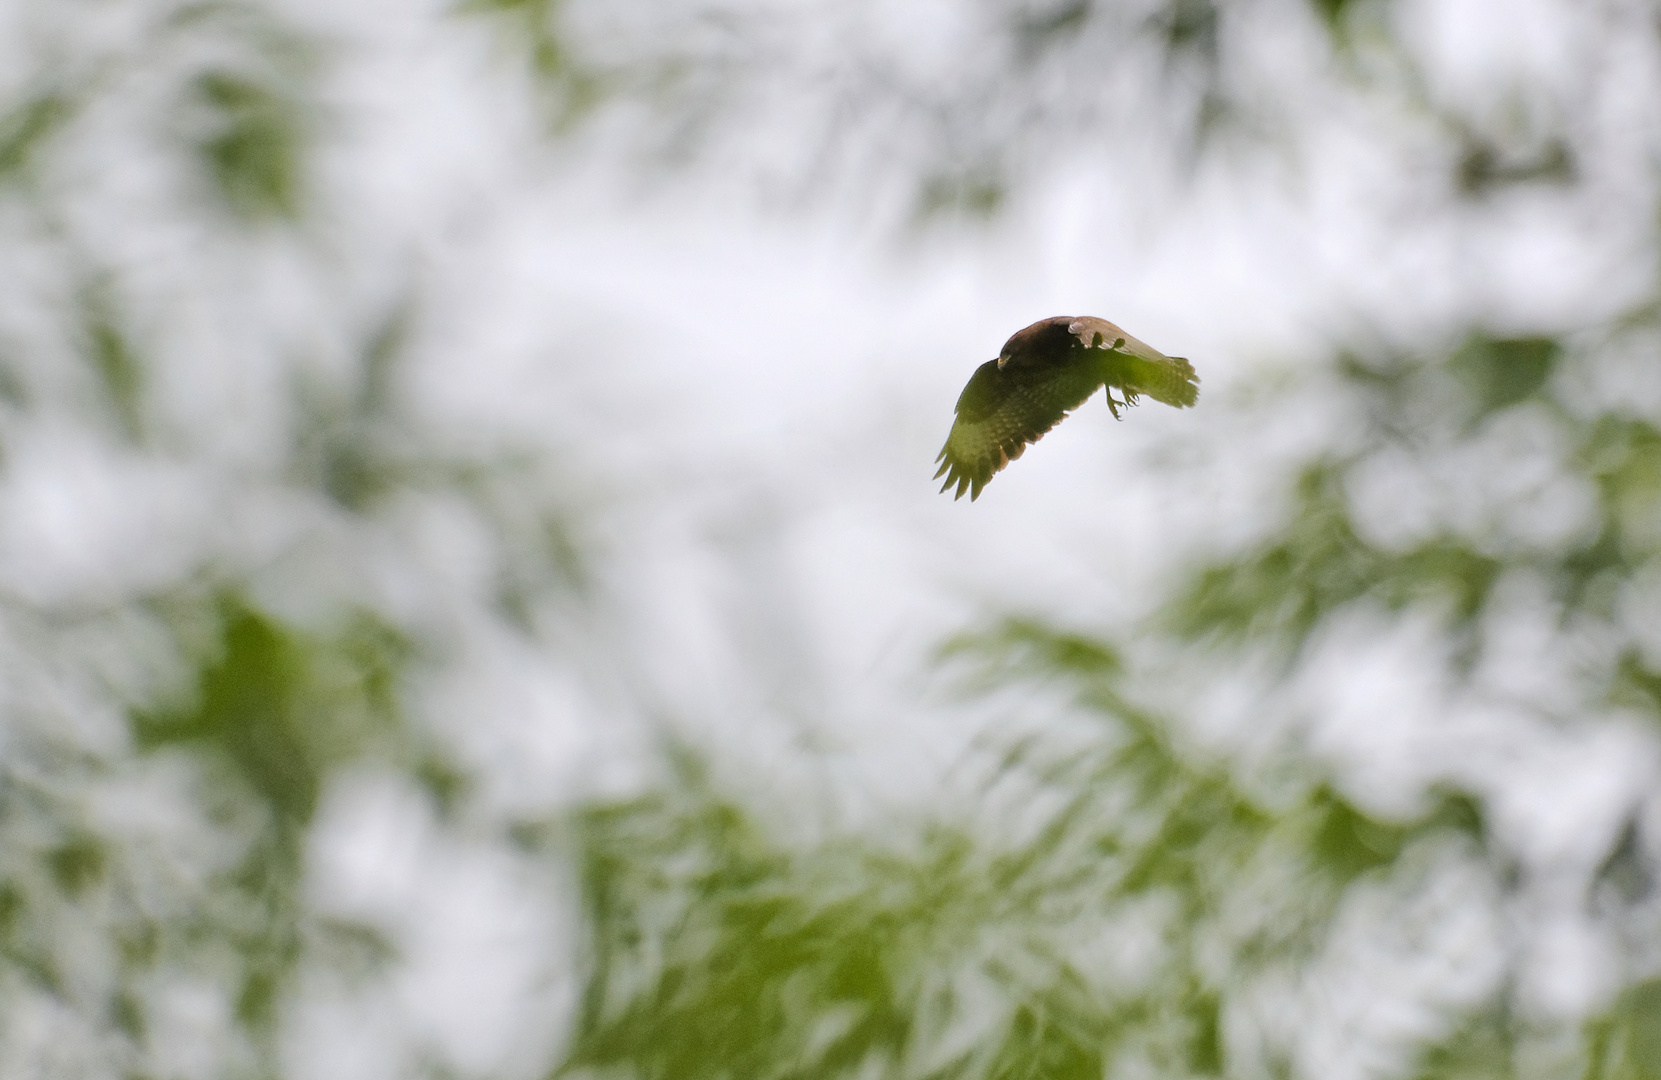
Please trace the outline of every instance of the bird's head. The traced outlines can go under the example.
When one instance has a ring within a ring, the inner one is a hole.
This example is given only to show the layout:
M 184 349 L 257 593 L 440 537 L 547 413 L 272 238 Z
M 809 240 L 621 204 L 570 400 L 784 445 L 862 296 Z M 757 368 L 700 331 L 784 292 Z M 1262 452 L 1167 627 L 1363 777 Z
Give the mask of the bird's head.
M 997 366 L 1000 371 L 1012 364 L 1019 368 L 1035 363 L 1041 364 L 1065 354 L 1075 343 L 1068 330 L 1072 317 L 1062 316 L 1041 320 L 1012 335 L 1004 344 L 997 359 Z

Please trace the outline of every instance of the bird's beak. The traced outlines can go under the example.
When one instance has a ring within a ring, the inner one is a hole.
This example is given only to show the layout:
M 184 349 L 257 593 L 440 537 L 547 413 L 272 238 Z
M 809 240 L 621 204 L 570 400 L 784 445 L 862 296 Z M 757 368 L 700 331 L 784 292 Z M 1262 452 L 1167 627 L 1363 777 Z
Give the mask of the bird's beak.
M 1007 356 L 1001 355 L 996 358 L 996 363 L 999 370 L 1003 370 L 1007 362 Z

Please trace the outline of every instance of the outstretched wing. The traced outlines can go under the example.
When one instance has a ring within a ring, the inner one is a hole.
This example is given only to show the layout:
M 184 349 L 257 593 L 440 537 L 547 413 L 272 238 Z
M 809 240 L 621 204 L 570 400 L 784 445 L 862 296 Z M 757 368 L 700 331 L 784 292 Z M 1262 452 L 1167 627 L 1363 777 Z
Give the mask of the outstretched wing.
M 956 418 L 938 460 L 942 464 L 934 477 L 946 476 L 941 492 L 956 486 L 955 499 L 968 491 L 973 501 L 993 475 L 1021 454 L 1104 384 L 1100 365 L 1079 354 L 1078 361 L 1041 370 L 999 369 L 996 360 L 981 365 L 973 374 L 956 404 Z
M 1086 348 L 1112 350 L 1112 357 L 1106 368 L 1106 383 L 1125 391 L 1128 403 L 1134 403 L 1134 396 L 1144 394 L 1162 403 L 1176 407 L 1194 406 L 1198 395 L 1198 376 L 1186 358 L 1168 356 L 1126 333 L 1115 324 L 1103 319 L 1085 316 L 1073 320 L 1068 329 Z

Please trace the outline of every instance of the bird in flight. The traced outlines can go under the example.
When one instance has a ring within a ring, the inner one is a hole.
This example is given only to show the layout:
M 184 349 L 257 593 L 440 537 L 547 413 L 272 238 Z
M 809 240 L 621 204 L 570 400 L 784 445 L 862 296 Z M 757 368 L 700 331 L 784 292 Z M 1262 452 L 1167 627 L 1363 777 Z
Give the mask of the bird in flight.
M 1198 376 L 1185 358 L 1165 356 L 1104 318 L 1059 316 L 1041 320 L 1017 332 L 1005 343 L 998 357 L 978 367 L 955 405 L 955 420 L 939 458 L 935 478 L 946 477 L 942 493 L 956 485 L 955 499 L 968 491 L 973 502 L 994 475 L 1105 385 L 1109 409 L 1117 420 L 1120 406 L 1134 406 L 1141 394 L 1175 407 L 1192 406 L 1198 398 Z M 1124 395 L 1121 402 L 1113 397 L 1115 387 Z

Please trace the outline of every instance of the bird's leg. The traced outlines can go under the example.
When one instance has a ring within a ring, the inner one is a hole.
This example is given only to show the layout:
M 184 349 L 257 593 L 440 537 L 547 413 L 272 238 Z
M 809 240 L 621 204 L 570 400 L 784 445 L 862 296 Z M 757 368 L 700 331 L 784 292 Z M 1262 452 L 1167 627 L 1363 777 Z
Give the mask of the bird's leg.
M 1119 404 L 1114 398 L 1111 387 L 1106 387 L 1105 391 L 1107 403 L 1110 411 L 1116 420 L 1122 419 L 1118 410 Z

